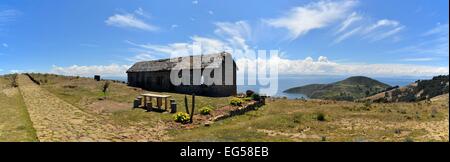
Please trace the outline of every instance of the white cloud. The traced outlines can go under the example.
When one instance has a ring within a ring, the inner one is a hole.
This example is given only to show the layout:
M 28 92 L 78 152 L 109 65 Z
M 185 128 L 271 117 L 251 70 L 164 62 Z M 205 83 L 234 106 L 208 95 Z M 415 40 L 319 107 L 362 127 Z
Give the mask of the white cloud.
M 405 47 L 397 50 L 392 51 L 392 53 L 413 53 L 417 54 L 426 55 L 426 57 L 432 56 L 443 57 L 447 57 L 448 60 L 449 52 L 449 24 L 438 24 L 437 26 L 422 34 L 420 38 L 425 39 L 427 39 L 423 41 L 414 45 Z
M 348 13 L 358 2 L 354 0 L 347 0 L 343 1 L 321 1 L 310 3 L 304 6 L 296 7 L 292 9 L 284 16 L 279 18 L 266 20 L 264 21 L 271 26 L 279 28 L 284 28 L 290 31 L 290 39 L 295 39 L 307 33 L 312 30 L 321 28 L 326 27 L 331 24 L 339 20 L 344 18 Z
M 322 56 L 316 61 L 309 57 L 303 60 L 297 60 L 287 59 L 276 57 L 271 58 L 268 62 L 260 61 L 255 65 L 260 68 L 265 67 L 270 64 L 270 62 L 274 61 L 278 63 L 278 71 L 280 75 L 286 74 L 309 75 L 354 75 L 377 76 L 432 76 L 446 74 L 450 73 L 448 67 L 421 66 L 417 65 L 399 64 L 350 64 L 338 63 L 328 60 L 326 57 Z M 241 68 L 245 61 L 253 61 L 245 59 L 247 58 L 237 59 L 237 65 Z M 254 72 L 258 68 L 256 67 L 249 67 L 250 73 Z
M 132 45 L 140 48 L 144 50 L 147 56 L 145 57 L 156 59 L 161 57 L 175 57 L 193 55 L 193 49 L 194 45 L 201 45 L 201 53 L 206 54 L 214 53 L 218 53 L 224 51 L 230 50 L 232 48 L 228 44 L 220 40 L 211 38 L 196 36 L 192 36 L 190 43 L 173 43 L 165 45 L 145 44 L 139 44 L 128 41 L 127 42 Z M 140 57 L 144 55 L 139 54 L 138 55 L 128 59 L 128 60 L 132 60 L 136 57 Z M 164 54 L 163 56 L 160 54 Z
M 373 42 L 378 41 L 390 38 L 395 36 L 402 31 L 405 27 L 399 22 L 395 20 L 383 19 L 377 21 L 373 23 L 365 24 L 361 24 L 358 26 L 353 28 L 349 28 L 348 22 L 346 22 L 347 20 L 350 21 L 351 17 L 356 17 L 352 13 L 349 17 L 349 18 L 341 24 L 341 28 L 336 32 L 340 35 L 334 40 L 333 44 L 339 43 L 353 36 L 359 36 L 359 38 L 371 40 L 369 41 Z M 359 18 L 357 19 L 363 19 L 361 18 L 363 17 Z M 355 22 L 354 19 L 353 22 Z
M 361 20 L 362 18 L 362 16 L 360 16 L 355 12 L 353 12 L 350 16 L 346 17 L 348 18 L 342 22 L 339 29 L 338 29 L 337 33 L 340 33 L 344 31 L 354 23 Z
M 9 46 L 7 43 L 3 43 L 2 46 L 6 48 L 10 47 Z
M 361 31 L 361 27 L 357 27 L 359 28 L 356 28 L 339 36 L 337 39 L 335 39 L 334 43 L 337 44 L 335 43 L 339 43 L 348 38 L 356 34 Z
M 245 21 L 238 21 L 233 23 L 227 22 L 219 22 L 215 23 L 216 27 L 217 27 L 215 31 L 214 31 L 216 35 L 220 36 L 225 39 L 229 43 L 231 47 L 244 50 L 249 50 L 249 46 L 247 45 L 247 41 L 251 39 L 251 35 L 252 31 L 250 25 Z
M 105 22 L 107 25 L 119 27 L 124 28 L 132 28 L 144 30 L 149 31 L 155 31 L 159 28 L 146 22 L 140 19 L 134 14 L 128 13 L 124 13 L 126 14 L 116 14 L 108 18 Z M 137 14 L 143 16 L 145 15 L 143 10 L 140 8 L 134 12 Z
M 139 15 L 144 16 L 145 14 L 143 9 L 141 8 L 139 8 L 134 11 L 134 12 Z
M 200 2 L 198 0 L 194 0 L 193 2 L 192 0 L 192 4 L 198 4 Z
M 428 31 L 421 35 L 426 36 L 438 35 L 442 35 L 444 36 L 449 34 L 449 24 L 438 24 L 437 26 L 432 29 Z
M 11 72 L 9 73 L 22 73 L 24 71 L 22 70 L 18 70 L 14 69 L 9 71 Z
M 176 24 L 172 24 L 174 25 L 171 25 L 171 29 L 174 29 L 180 27 Z
M 137 55 L 126 59 L 129 61 L 134 62 L 147 61 L 155 59 L 155 57 L 148 53 L 140 53 Z
M 201 53 L 206 54 L 223 52 L 224 51 L 229 51 L 235 49 L 244 51 L 244 52 L 250 49 L 249 44 L 248 46 L 247 41 L 251 36 L 251 27 L 247 22 L 243 21 L 238 21 L 233 23 L 229 22 L 219 22 L 215 23 L 217 29 L 213 32 L 220 38 L 208 37 L 196 36 L 192 36 L 188 42 L 178 42 L 161 45 L 155 44 L 140 44 L 129 41 L 125 41 L 129 44 L 139 48 L 138 53 L 140 53 L 126 60 L 132 61 L 150 59 L 154 59 L 172 57 L 185 56 L 193 54 L 193 49 L 194 45 L 201 45 Z
M 122 65 L 110 64 L 112 65 L 101 66 L 103 65 L 85 66 L 74 65 L 67 67 L 62 67 L 54 65 L 53 66 L 51 72 L 52 73 L 63 75 L 76 76 L 91 76 L 95 75 L 110 76 L 126 76 L 126 71 L 132 66 L 128 65 Z
M 387 31 L 383 33 L 378 33 L 377 35 L 373 35 L 372 37 L 372 41 L 377 41 L 385 39 L 394 35 L 398 33 L 404 29 L 404 26 L 400 26 L 402 27 L 398 27 L 391 30 Z
M 399 22 L 394 20 L 383 19 L 378 21 L 377 22 L 369 27 L 365 30 L 365 33 L 368 33 L 376 29 L 383 27 L 396 27 L 400 25 L 400 23 Z
M 208 14 L 213 15 L 214 15 L 214 13 L 211 9 L 210 11 L 209 9 Z

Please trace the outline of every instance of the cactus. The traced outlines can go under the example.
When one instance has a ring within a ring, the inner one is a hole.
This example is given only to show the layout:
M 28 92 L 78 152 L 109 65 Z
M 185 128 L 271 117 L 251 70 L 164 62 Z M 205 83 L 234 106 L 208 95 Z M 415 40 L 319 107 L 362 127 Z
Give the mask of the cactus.
M 185 96 L 185 100 L 184 98 L 185 103 L 184 101 L 185 105 L 186 113 L 189 114 L 190 114 L 189 111 L 188 106 L 188 102 L 186 94 Z
M 195 92 L 192 96 L 192 112 L 191 110 L 192 113 L 190 115 L 190 123 L 193 123 L 193 117 L 195 109 Z

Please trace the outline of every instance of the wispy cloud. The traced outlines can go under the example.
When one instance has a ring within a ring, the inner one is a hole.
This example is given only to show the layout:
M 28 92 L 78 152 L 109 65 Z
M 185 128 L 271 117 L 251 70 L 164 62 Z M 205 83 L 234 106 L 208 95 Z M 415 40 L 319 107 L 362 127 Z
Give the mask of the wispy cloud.
M 5 23 L 14 21 L 16 18 L 20 13 L 19 11 L 11 9 L 7 9 L 9 10 L 0 10 L 0 26 L 4 24 Z
M 446 24 L 439 24 L 435 27 L 427 31 L 420 35 L 420 38 L 425 39 L 425 40 L 414 45 L 408 46 L 400 49 L 394 50 L 390 53 L 411 53 L 429 56 L 444 57 L 449 57 L 449 25 L 448 23 Z
M 359 28 L 356 28 L 341 35 L 336 39 L 334 40 L 334 44 L 335 44 L 339 43 L 348 38 L 360 32 L 362 28 L 361 27 L 357 27 Z
M 293 8 L 283 16 L 275 19 L 268 19 L 263 21 L 272 26 L 278 28 L 284 28 L 288 30 L 290 34 L 289 37 L 292 39 L 296 39 L 312 30 L 326 27 L 333 23 L 346 17 L 352 8 L 356 6 L 358 2 L 354 0 L 346 0 L 344 1 L 321 1 L 310 3 L 306 5 Z
M 340 33 L 344 31 L 354 23 L 361 20 L 363 17 L 359 15 L 355 12 L 352 13 L 352 14 L 347 17 L 348 18 L 344 20 L 341 24 L 337 32 L 338 33 Z
M 393 29 L 383 32 L 378 33 L 374 35 L 368 36 L 371 37 L 372 42 L 373 41 L 377 41 L 385 39 L 394 35 L 398 33 L 404 29 L 406 27 L 402 26 L 401 27 L 397 27 Z
M 251 39 L 251 33 L 252 31 L 250 25 L 245 21 L 239 21 L 235 22 L 217 22 L 213 24 L 217 27 L 214 31 L 215 37 L 192 36 L 189 41 L 185 42 L 178 42 L 166 44 L 143 44 L 135 43 L 131 41 L 127 41 L 125 42 L 137 48 L 132 50 L 139 52 L 138 54 L 126 59 L 129 61 L 145 60 L 161 58 L 162 57 L 174 57 L 192 55 L 194 45 L 199 45 L 203 54 L 217 53 L 234 49 L 245 51 L 249 50 L 251 48 L 248 44 L 248 40 Z
M 163 57 L 175 57 L 192 55 L 193 51 L 194 45 L 200 45 L 201 51 L 204 54 L 217 53 L 228 50 L 232 49 L 229 44 L 220 40 L 212 38 L 203 37 L 197 36 L 192 36 L 190 42 L 185 42 L 171 43 L 166 45 L 146 44 L 139 44 L 129 41 L 125 41 L 128 43 L 136 47 L 141 48 L 140 54 L 127 59 L 130 60 L 135 60 L 135 58 L 151 58 L 153 59 Z M 145 53 L 145 55 L 141 54 Z
M 192 4 L 198 4 L 200 2 L 198 0 L 194 0 L 193 2 L 192 0 Z
M 224 39 L 229 43 L 231 47 L 244 50 L 249 50 L 248 40 L 250 40 L 252 36 L 252 30 L 249 24 L 245 21 L 238 21 L 236 22 L 219 22 L 215 23 L 216 27 L 217 27 L 214 32 L 216 35 L 220 36 Z
M 371 42 L 375 42 L 393 37 L 400 33 L 400 32 L 406 27 L 399 22 L 395 20 L 383 19 L 370 23 L 359 23 L 356 27 L 350 28 L 349 22 L 353 23 L 364 18 L 353 13 L 342 23 L 340 28 L 335 33 L 339 34 L 333 43 L 336 44 L 341 42 L 354 36 L 358 36 L 360 38 L 368 40 Z
M 363 32 L 368 33 L 369 33 L 377 29 L 384 27 L 396 27 L 400 25 L 400 23 L 399 22 L 394 20 L 382 19 L 383 20 L 379 20 L 374 24 L 370 26 Z
M 2 45 L 4 48 L 8 48 L 10 46 L 6 43 L 2 43 Z
M 136 16 L 137 15 L 144 17 L 146 17 L 144 11 L 140 8 L 133 13 L 116 14 L 108 18 L 105 22 L 107 25 L 119 27 L 124 28 L 131 28 L 149 31 L 154 31 L 158 30 L 158 27 L 148 23 L 141 19 Z

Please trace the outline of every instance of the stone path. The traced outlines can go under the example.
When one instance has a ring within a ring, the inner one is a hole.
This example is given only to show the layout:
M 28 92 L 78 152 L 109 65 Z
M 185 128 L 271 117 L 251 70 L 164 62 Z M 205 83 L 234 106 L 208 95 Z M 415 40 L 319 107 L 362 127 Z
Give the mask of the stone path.
M 111 124 L 106 117 L 93 115 L 83 111 L 76 107 L 66 102 L 40 87 L 32 82 L 27 76 L 19 75 L 18 80 L 20 90 L 28 110 L 39 140 L 42 141 L 160 141 L 165 138 L 163 128 L 150 128 L 143 126 L 136 125 L 127 127 Z

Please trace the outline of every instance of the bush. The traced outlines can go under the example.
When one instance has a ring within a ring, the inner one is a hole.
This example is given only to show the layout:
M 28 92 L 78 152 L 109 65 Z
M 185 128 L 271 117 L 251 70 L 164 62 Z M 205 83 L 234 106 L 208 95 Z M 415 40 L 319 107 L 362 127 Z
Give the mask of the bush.
M 316 119 L 319 121 L 326 121 L 326 115 L 323 113 L 319 113 L 316 115 Z
M 204 107 L 199 110 L 200 112 L 200 114 L 205 115 L 209 115 L 212 110 L 213 109 L 209 106 L 206 106 Z
M 230 104 L 234 106 L 241 106 L 244 101 L 242 99 L 238 98 L 234 98 L 230 100 Z
M 260 101 L 261 99 L 260 95 L 256 93 L 255 93 L 251 95 L 252 100 L 256 101 Z
M 184 112 L 179 112 L 173 116 L 174 120 L 177 122 L 182 123 L 184 124 L 189 122 L 190 118 L 189 114 L 188 114 Z
M 14 87 L 18 87 L 17 78 L 17 74 L 12 74 L 11 79 L 11 86 Z
M 364 102 L 364 106 L 370 108 L 372 105 L 372 101 L 368 100 Z
M 247 90 L 246 93 L 246 97 L 251 97 L 255 92 L 251 90 Z

